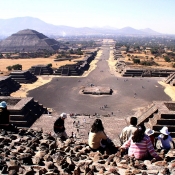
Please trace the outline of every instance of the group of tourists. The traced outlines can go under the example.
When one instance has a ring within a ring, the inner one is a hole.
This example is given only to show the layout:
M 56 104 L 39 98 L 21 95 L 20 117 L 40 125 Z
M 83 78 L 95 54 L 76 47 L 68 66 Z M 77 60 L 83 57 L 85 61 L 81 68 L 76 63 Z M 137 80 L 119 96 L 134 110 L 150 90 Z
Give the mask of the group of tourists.
M 120 152 L 124 154 L 128 154 L 128 156 L 134 157 L 137 159 L 147 159 L 154 158 L 157 160 L 162 160 L 156 152 L 155 150 L 157 147 L 157 141 L 159 141 L 160 145 L 160 149 L 162 149 L 166 152 L 168 152 L 172 147 L 175 148 L 175 144 L 169 132 L 167 127 L 165 125 L 160 131 L 160 135 L 157 137 L 154 136 L 154 130 L 153 130 L 149 128 L 146 129 L 144 125 L 143 124 L 139 125 L 137 125 L 137 118 L 135 117 L 131 117 L 130 120 L 130 125 L 125 127 L 122 131 L 119 137 L 120 139 L 121 144 L 120 148 Z M 93 123 L 88 134 L 88 144 L 91 150 L 94 151 L 98 151 L 102 153 L 104 153 L 104 152 L 112 142 L 106 134 L 101 119 L 97 118 Z M 18 128 L 10 124 L 10 114 L 8 110 L 7 109 L 7 104 L 4 100 L 0 104 L 0 129 L 9 130 L 15 131 Z M 65 125 L 64 121 L 67 117 L 67 113 L 62 113 L 59 117 L 54 123 L 53 129 L 55 133 L 55 135 L 64 141 L 68 138 L 68 136 L 65 131 Z
M 158 155 L 155 150 L 157 147 L 157 142 L 159 139 L 160 143 L 160 149 L 163 149 L 165 153 L 169 151 L 171 148 L 171 142 L 173 146 L 174 149 L 175 147 L 175 145 L 173 140 L 168 131 L 168 129 L 165 125 L 160 131 L 160 135 L 157 137 L 154 136 L 154 130 L 147 128 L 142 124 L 141 125 L 137 125 L 137 118 L 135 117 L 131 117 L 130 120 L 130 125 L 124 128 L 121 133 L 120 138 L 122 144 L 121 148 L 121 152 L 127 152 L 129 156 L 132 156 L 136 158 L 137 159 L 147 159 L 154 158 L 157 160 L 161 160 L 161 159 Z
M 157 142 L 159 139 L 160 143 L 160 149 L 162 149 L 166 152 L 171 149 L 171 145 L 175 148 L 175 146 L 174 142 L 168 131 L 168 129 L 165 125 L 160 131 L 160 135 L 157 137 L 154 136 L 154 130 L 147 128 L 142 124 L 141 125 L 137 125 L 137 118 L 135 117 L 131 117 L 130 120 L 130 125 L 124 128 L 121 133 L 119 137 L 120 137 L 121 146 L 120 147 L 120 152 L 124 154 L 128 154 L 128 156 L 134 157 L 137 159 L 149 159 L 154 158 L 157 160 L 162 160 L 162 158 L 157 154 L 155 150 L 157 147 Z M 106 134 L 103 127 L 102 120 L 97 118 L 93 123 L 90 129 L 88 136 L 88 144 L 91 150 L 94 151 L 98 151 L 102 153 L 104 153 L 104 152 L 108 146 L 112 142 Z M 60 123 L 64 124 L 65 115 L 67 114 L 62 113 L 55 123 L 54 126 L 54 131 L 58 133 L 56 129 L 59 127 L 55 125 L 59 122 L 57 121 L 61 121 Z M 63 131 L 61 135 L 66 138 L 67 138 L 67 134 L 65 134 L 65 126 L 60 128 L 64 128 Z

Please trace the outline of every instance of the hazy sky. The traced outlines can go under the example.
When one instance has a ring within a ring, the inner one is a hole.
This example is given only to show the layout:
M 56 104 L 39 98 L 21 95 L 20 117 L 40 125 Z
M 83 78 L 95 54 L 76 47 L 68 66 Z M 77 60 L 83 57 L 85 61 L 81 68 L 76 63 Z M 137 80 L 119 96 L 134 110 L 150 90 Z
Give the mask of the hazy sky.
M 121 28 L 129 26 L 137 29 L 150 28 L 156 31 L 163 33 L 171 34 L 175 34 L 175 0 L 0 0 L 0 19 L 4 19 L 16 17 L 20 17 L 29 16 L 38 18 L 48 23 L 56 25 L 65 25 L 75 27 L 96 27 L 109 26 L 119 28 Z

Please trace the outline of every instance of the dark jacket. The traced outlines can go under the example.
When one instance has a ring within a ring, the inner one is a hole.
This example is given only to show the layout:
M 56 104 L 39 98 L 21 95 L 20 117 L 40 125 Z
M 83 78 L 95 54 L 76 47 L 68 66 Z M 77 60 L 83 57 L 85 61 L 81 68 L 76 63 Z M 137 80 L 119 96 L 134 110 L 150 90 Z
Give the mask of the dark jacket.
M 6 109 L 0 109 L 0 124 L 9 124 L 9 120 L 10 112 Z
M 54 132 L 56 133 L 60 133 L 65 131 L 64 122 L 64 120 L 60 117 L 55 121 L 54 126 Z

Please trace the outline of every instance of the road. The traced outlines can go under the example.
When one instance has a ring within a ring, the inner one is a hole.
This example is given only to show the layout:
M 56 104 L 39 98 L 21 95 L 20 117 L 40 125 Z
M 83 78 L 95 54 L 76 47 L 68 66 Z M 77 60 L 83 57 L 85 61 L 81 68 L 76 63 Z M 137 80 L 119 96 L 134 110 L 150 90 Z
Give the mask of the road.
M 134 114 L 138 108 L 142 108 L 152 103 L 152 101 L 168 101 L 172 99 L 164 93 L 164 88 L 157 82 L 162 78 L 135 78 L 117 77 L 112 73 L 110 71 L 107 60 L 109 59 L 110 49 L 110 45 L 104 45 L 101 49 L 103 54 L 98 58 L 97 67 L 86 77 L 61 77 L 53 78 L 51 82 L 31 91 L 29 91 L 28 95 L 33 97 L 45 106 L 53 109 L 58 113 L 64 112 L 68 113 L 87 114 L 92 114 L 96 113 L 104 115 L 113 113 L 115 117 L 120 118 L 125 118 Z M 88 95 L 84 95 L 80 93 L 82 87 L 91 85 L 91 83 L 96 86 L 109 87 L 115 92 L 111 95 L 104 95 L 100 96 Z M 99 108 L 104 106 L 104 104 L 108 106 L 102 110 Z

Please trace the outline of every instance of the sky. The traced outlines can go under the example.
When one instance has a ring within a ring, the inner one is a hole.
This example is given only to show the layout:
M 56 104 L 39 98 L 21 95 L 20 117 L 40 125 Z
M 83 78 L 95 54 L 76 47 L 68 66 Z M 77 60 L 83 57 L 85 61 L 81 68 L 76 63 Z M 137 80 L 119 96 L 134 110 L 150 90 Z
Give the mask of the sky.
M 38 18 L 48 23 L 56 25 L 64 25 L 74 27 L 101 27 L 108 26 L 116 28 L 131 27 L 137 29 L 141 29 L 150 28 L 158 32 L 166 34 L 175 34 L 175 0 L 0 0 L 0 19 L 5 19 L 19 17 L 23 17 L 28 16 Z

